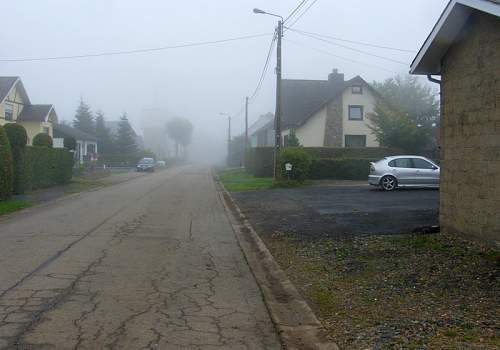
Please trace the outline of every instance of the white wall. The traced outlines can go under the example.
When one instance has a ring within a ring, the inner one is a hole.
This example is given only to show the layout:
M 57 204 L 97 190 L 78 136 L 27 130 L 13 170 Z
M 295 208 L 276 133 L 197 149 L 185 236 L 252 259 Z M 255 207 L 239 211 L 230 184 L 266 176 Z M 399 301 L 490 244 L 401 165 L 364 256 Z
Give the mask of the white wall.
M 352 94 L 350 87 L 343 92 L 343 136 L 342 144 L 345 148 L 345 135 L 366 135 L 366 147 L 379 147 L 379 144 L 376 139 L 371 130 L 368 126 L 370 123 L 368 115 L 373 113 L 376 100 L 370 90 L 365 86 L 363 86 L 363 94 Z M 359 121 L 349 120 L 349 105 L 362 105 L 364 108 L 364 119 Z
M 325 107 L 309 118 L 305 124 L 295 130 L 295 133 L 301 145 L 305 147 L 323 147 L 324 145 L 325 132 L 326 118 L 326 107 Z M 282 133 L 282 137 L 285 135 L 289 134 L 289 130 L 287 130 Z

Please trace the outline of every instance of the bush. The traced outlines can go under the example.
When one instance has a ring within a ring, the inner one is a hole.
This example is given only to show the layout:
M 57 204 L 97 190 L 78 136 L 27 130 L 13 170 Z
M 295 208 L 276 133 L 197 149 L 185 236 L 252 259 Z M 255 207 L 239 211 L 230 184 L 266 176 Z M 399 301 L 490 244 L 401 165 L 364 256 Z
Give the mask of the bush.
M 310 169 L 311 165 L 311 156 L 302 148 L 286 148 L 281 151 L 279 162 L 279 178 L 283 179 L 287 179 L 294 180 L 300 182 L 304 182 L 309 176 Z M 292 170 L 287 174 L 285 167 L 286 163 L 292 163 Z
M 67 183 L 72 179 L 73 157 L 69 150 L 57 148 L 56 149 L 43 147 L 26 147 L 24 157 L 24 169 L 26 181 L 25 180 L 23 191 L 27 191 L 44 188 Z
M 12 194 L 13 188 L 13 164 L 10 143 L 4 128 L 0 125 L 0 200 L 4 200 L 9 198 Z
M 12 148 L 21 147 L 25 147 L 27 143 L 27 134 L 26 130 L 22 125 L 15 123 L 9 123 L 4 126 L 4 128 Z
M 72 137 L 66 137 L 65 139 L 64 137 L 63 144 L 64 148 L 65 148 L 69 150 L 76 150 L 77 146 L 77 141 Z
M 52 138 L 48 135 L 44 133 L 38 133 L 33 139 L 33 146 L 47 147 L 52 148 L 53 144 L 53 142 Z
M 401 154 L 401 150 L 392 148 L 374 147 L 351 148 L 329 147 L 306 147 L 305 149 L 313 158 L 328 159 L 342 159 L 340 158 L 359 159 L 363 158 L 366 159 L 382 159 L 383 157 Z
M 273 177 L 274 157 L 274 147 L 257 147 L 255 148 L 250 148 L 247 154 L 246 161 L 246 170 L 253 175 L 257 177 Z
M 311 166 L 310 177 L 312 179 L 327 179 L 350 180 L 368 180 L 370 162 L 377 160 L 363 159 L 353 159 L 346 158 L 344 159 L 313 159 Z

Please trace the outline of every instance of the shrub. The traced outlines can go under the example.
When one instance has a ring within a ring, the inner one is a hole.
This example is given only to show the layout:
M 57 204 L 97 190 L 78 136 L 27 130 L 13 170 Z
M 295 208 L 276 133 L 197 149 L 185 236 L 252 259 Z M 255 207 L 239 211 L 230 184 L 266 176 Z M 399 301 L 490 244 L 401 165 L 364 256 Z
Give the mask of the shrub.
M 368 180 L 370 162 L 377 160 L 368 159 L 353 159 L 346 158 L 344 159 L 314 159 L 311 164 L 310 179 L 327 179 L 350 180 Z
M 38 133 L 33 139 L 33 146 L 47 147 L 51 148 L 53 146 L 53 142 L 51 137 L 48 135 L 44 133 Z
M 56 185 L 68 183 L 71 179 L 72 175 L 73 161 L 73 156 L 67 149 L 40 147 L 26 147 L 24 155 L 24 170 L 26 179 L 23 190 L 26 191 L 49 187 Z
M 308 178 L 311 165 L 311 157 L 304 149 L 300 148 L 286 148 L 281 151 L 279 163 L 279 174 L 281 179 L 289 178 L 296 181 L 301 182 L 305 181 Z M 292 171 L 288 174 L 286 173 L 285 168 L 286 163 L 292 163 Z
M 64 137 L 63 144 L 64 148 L 68 149 L 69 150 L 76 150 L 77 145 L 77 141 L 72 137 L 66 137 L 65 139 Z
M 0 200 L 4 200 L 9 198 L 12 194 L 13 188 L 13 166 L 11 150 L 10 143 L 4 128 L 0 125 Z
M 274 147 L 257 147 L 255 148 L 250 148 L 247 154 L 246 159 L 246 170 L 253 175 L 257 177 L 273 177 L 274 157 Z
M 15 123 L 9 123 L 4 126 L 5 131 L 9 140 L 11 147 L 13 148 L 26 146 L 27 142 L 27 134 L 26 130 L 22 125 Z

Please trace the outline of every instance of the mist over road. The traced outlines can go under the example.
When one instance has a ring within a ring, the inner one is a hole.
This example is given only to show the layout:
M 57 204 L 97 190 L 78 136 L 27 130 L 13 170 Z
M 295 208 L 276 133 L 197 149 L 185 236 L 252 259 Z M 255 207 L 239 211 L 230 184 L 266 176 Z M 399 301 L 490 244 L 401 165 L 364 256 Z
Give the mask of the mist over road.
M 84 194 L 30 210 L 0 221 L 0 349 L 21 348 L 50 349 L 280 349 L 280 343 L 263 302 L 258 288 L 238 246 L 219 198 L 209 168 L 196 166 L 185 166 L 139 178 L 129 182 Z

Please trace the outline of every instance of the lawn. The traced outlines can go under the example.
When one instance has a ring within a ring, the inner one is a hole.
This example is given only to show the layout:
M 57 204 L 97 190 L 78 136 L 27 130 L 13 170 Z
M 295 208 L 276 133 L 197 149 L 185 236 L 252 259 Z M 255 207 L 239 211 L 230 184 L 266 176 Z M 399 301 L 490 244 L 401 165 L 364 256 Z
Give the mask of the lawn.
M 500 299 L 500 255 L 498 251 L 486 249 L 473 243 L 440 234 L 360 237 L 353 239 L 303 239 L 293 235 L 276 232 L 266 243 L 273 255 L 321 319 L 329 333 L 342 349 L 500 349 L 500 313 Z
M 218 173 L 220 180 L 224 185 L 227 190 L 233 192 L 247 191 L 260 190 L 264 190 L 269 189 L 273 187 L 273 178 L 262 178 L 256 177 L 247 173 L 244 169 L 231 169 L 229 170 L 223 170 Z
M 97 188 L 105 186 L 106 184 L 105 182 L 98 180 L 81 178 L 79 177 L 73 177 L 70 183 L 64 185 L 64 193 L 69 194 L 78 193 L 91 190 Z
M 14 212 L 31 206 L 33 204 L 29 201 L 21 200 L 7 200 L 5 201 L 0 201 L 0 215 L 2 215 Z

